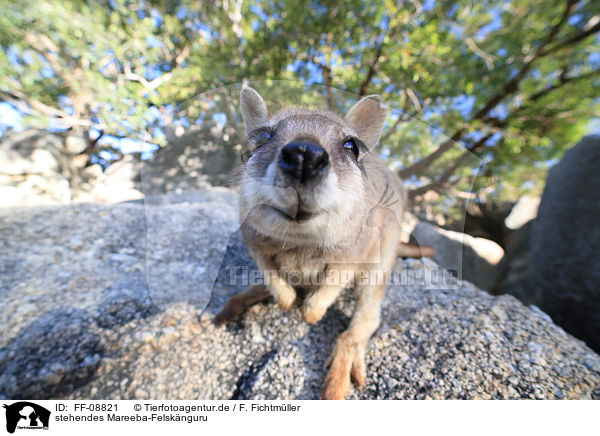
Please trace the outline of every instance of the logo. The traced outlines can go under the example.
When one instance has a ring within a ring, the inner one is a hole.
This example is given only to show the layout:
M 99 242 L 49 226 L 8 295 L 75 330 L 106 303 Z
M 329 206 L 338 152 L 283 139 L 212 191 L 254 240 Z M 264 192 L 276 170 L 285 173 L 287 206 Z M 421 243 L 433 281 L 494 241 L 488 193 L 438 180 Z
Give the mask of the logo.
M 22 401 L 7 405 L 2 405 L 6 410 L 6 428 L 9 433 L 14 433 L 16 429 L 48 429 L 50 414 L 51 412 L 43 407 L 31 402 Z

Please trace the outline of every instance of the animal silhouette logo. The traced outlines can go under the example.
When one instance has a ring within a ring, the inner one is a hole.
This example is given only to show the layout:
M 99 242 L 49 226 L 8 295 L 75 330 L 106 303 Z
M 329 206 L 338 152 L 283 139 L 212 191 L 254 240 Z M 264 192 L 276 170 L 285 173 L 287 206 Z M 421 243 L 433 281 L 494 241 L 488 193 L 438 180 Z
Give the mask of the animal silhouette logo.
M 22 401 L 7 405 L 2 405 L 6 410 L 6 428 L 9 433 L 14 433 L 17 428 L 22 429 L 48 429 L 50 416 L 51 412 L 43 407 L 31 402 Z

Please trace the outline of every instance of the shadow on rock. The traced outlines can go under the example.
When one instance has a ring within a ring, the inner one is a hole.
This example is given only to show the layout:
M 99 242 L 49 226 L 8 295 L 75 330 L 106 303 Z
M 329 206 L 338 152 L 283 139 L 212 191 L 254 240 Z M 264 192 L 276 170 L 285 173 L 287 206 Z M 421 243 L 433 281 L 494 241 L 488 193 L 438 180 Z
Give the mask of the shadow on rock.
M 92 317 L 87 311 L 75 309 L 51 311 L 45 314 L 25 328 L 4 348 L 0 352 L 0 395 L 10 398 L 32 398 L 45 399 L 68 394 L 89 381 L 94 375 L 99 365 L 103 352 L 100 338 L 92 330 Z
M 99 305 L 96 320 L 98 326 L 105 329 L 111 329 L 125 324 L 136 319 L 144 319 L 150 316 L 158 314 L 162 311 L 152 302 L 150 298 L 132 298 L 126 295 L 115 295 L 107 298 Z

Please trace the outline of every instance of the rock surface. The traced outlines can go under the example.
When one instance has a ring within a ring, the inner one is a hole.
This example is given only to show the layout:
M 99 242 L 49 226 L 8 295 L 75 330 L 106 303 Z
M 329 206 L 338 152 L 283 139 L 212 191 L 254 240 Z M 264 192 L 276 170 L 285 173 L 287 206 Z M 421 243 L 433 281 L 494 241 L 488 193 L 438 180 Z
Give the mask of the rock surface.
M 235 195 L 227 190 L 213 190 L 190 196 L 155 197 L 151 202 L 110 205 L 85 204 L 56 207 L 0 210 L 0 398 L 115 398 L 297 399 L 318 398 L 326 372 L 324 364 L 338 334 L 346 328 L 354 302 L 350 293 L 344 295 L 315 327 L 305 324 L 297 310 L 285 313 L 272 304 L 254 306 L 243 319 L 224 327 L 214 327 L 210 319 L 242 285 L 231 285 L 230 268 L 220 268 L 213 290 L 214 268 L 197 263 L 200 257 L 223 259 L 224 266 L 253 266 L 237 234 Z M 549 317 L 535 307 L 527 308 L 511 296 L 493 297 L 467 282 L 443 281 L 432 261 L 406 260 L 396 265 L 416 281 L 389 285 L 383 307 L 383 323 L 376 332 L 367 353 L 367 383 L 363 391 L 352 390 L 351 398 L 600 398 L 600 356 L 553 324 Z M 191 281 L 202 296 L 212 289 L 212 300 L 190 298 L 189 294 L 161 294 L 161 286 L 148 285 L 148 265 L 157 260 L 162 263 L 161 279 L 173 289 Z M 148 222 L 171 226 L 168 231 L 153 230 L 154 236 L 147 240 Z M 425 284 L 418 277 L 433 277 Z
M 568 331 L 587 342 L 593 349 L 600 350 L 600 173 L 597 166 L 600 161 L 600 136 L 588 136 L 566 152 L 561 161 L 550 170 L 542 198 L 537 219 L 533 223 L 531 238 L 531 261 L 529 271 L 529 281 L 521 287 L 517 295 L 524 300 L 540 306 Z

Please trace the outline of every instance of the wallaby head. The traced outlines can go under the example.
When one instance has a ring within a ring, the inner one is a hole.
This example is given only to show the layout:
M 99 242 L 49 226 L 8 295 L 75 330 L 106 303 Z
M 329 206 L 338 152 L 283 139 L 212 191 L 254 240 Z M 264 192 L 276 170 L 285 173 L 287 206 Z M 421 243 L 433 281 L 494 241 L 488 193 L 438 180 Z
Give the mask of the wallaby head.
M 366 183 L 365 157 L 376 144 L 387 115 L 387 108 L 382 105 L 380 96 L 374 95 L 365 97 L 355 104 L 343 118 L 332 112 L 293 107 L 275 114 L 270 114 L 263 99 L 254 89 L 247 87 L 241 91 L 241 106 L 247 137 L 251 143 L 252 153 L 246 163 L 240 186 L 240 218 L 260 233 L 284 240 L 299 243 L 319 237 L 325 243 L 336 243 L 336 237 L 347 236 L 365 220 L 369 211 L 365 201 Z

